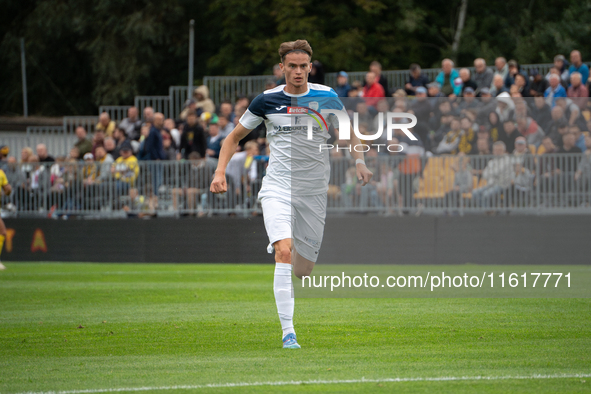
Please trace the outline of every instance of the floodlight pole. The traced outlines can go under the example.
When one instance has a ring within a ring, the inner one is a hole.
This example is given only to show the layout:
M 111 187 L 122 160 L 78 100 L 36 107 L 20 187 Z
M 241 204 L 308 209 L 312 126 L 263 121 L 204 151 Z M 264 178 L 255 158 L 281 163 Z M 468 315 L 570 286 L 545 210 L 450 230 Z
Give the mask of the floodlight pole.
M 25 54 L 25 45 L 24 38 L 20 38 L 21 60 L 22 83 L 23 99 L 23 113 L 25 118 L 29 117 L 28 116 L 28 111 L 27 88 L 26 71 Z
M 193 85 L 194 77 L 194 30 L 195 21 L 190 19 L 189 42 L 189 53 L 188 76 L 188 99 L 192 98 Z

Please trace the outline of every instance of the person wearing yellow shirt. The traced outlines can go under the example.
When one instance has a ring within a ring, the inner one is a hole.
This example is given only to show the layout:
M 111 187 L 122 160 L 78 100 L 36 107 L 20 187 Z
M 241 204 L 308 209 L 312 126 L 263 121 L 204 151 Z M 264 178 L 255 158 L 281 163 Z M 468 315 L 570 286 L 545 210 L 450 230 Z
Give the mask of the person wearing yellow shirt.
M 6 175 L 3 170 L 0 169 L 0 188 L 3 194 L 7 195 L 7 196 L 11 194 L 12 190 L 11 186 L 8 182 Z M 0 216 L 0 258 L 7 232 L 6 227 L 3 221 Z M 0 270 L 4 270 L 6 267 L 0 262 Z
M 116 127 L 116 126 L 115 122 L 111 120 L 110 115 L 106 112 L 102 112 L 99 117 L 99 121 L 95 127 L 95 131 L 102 131 L 106 134 L 104 135 L 111 137 Z
M 115 179 L 115 192 L 117 196 L 130 193 L 131 189 L 135 188 L 136 181 L 139 174 L 139 164 L 137 158 L 133 155 L 131 143 L 129 141 L 125 141 L 121 146 L 120 151 L 120 155 L 114 163 L 111 169 L 112 174 Z

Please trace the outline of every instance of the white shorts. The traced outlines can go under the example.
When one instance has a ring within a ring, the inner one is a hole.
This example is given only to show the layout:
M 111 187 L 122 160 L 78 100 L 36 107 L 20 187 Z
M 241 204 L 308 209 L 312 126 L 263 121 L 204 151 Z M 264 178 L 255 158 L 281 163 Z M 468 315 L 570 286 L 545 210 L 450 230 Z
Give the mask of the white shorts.
M 313 262 L 317 261 L 319 250 L 322 242 L 326 213 L 327 194 L 293 197 L 267 195 L 260 197 L 263 213 L 264 221 L 270 244 L 267 248 L 268 253 L 274 253 L 273 244 L 277 241 L 289 238 L 293 239 L 293 245 L 298 253 L 303 257 Z

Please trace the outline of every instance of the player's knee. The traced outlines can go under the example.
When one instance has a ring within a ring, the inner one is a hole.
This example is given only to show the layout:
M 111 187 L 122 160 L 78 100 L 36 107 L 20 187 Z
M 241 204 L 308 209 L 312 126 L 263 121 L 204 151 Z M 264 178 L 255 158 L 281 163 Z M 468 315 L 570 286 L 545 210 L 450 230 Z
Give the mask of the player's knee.
M 291 251 L 288 244 L 280 244 L 275 247 L 275 251 L 276 261 L 279 262 L 287 264 L 291 264 Z

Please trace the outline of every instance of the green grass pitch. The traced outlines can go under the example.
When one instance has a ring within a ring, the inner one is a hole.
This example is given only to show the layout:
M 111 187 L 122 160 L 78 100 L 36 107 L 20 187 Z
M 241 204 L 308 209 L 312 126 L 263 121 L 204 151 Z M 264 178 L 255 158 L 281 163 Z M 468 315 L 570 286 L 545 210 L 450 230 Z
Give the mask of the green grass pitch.
M 218 393 L 243 392 L 436 392 L 440 393 L 493 392 L 577 393 L 591 391 L 591 352 L 591 300 L 580 299 L 296 299 L 295 327 L 302 350 L 281 349 L 281 334 L 272 291 L 273 265 L 88 264 L 16 263 L 0 274 L 0 393 L 144 388 L 148 391 L 166 391 Z M 206 384 L 257 383 L 263 385 L 236 387 L 204 387 Z M 408 378 L 469 377 L 465 380 L 407 380 Z M 355 382 L 362 378 L 379 380 L 401 378 L 401 382 Z M 508 377 L 526 376 L 553 375 L 546 379 L 513 379 Z M 266 383 L 301 381 L 309 383 L 275 386 Z M 495 380 L 471 379 L 476 376 L 504 378 Z

